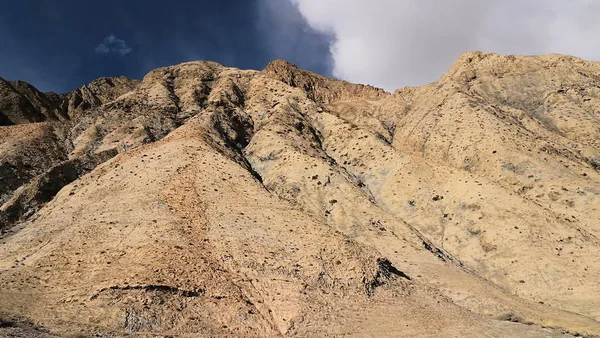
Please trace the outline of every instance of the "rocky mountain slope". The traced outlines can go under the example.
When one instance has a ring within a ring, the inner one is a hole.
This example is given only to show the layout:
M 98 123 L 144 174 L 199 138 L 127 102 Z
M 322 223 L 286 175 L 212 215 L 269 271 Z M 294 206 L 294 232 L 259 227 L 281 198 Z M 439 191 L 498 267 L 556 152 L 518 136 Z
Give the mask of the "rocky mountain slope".
M 0 324 L 0 333 L 27 336 L 119 336 L 406 336 L 517 337 L 600 336 L 600 64 L 566 56 L 505 56 L 475 52 L 462 55 L 445 75 L 430 85 L 387 93 L 381 89 L 325 78 L 278 59 L 261 71 L 232 69 L 212 62 L 192 62 L 154 70 L 139 81 L 123 78 L 101 78 L 68 94 L 41 93 L 26 83 L 0 80 Z

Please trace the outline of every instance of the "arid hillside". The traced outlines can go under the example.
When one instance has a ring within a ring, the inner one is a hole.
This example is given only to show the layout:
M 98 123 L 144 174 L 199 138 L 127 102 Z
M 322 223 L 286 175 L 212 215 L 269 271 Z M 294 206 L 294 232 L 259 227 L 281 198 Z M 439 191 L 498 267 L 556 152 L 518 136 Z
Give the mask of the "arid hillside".
M 24 82 L 0 81 L 0 334 L 21 337 L 233 336 L 468 337 L 600 337 L 600 64 L 562 55 L 510 56 L 473 52 L 462 55 L 446 74 L 428 86 L 403 88 L 392 93 L 367 85 L 359 85 L 320 76 L 278 59 L 261 71 L 231 69 L 213 62 L 191 62 L 150 71 L 141 81 L 124 78 L 101 78 L 68 94 L 42 93 Z

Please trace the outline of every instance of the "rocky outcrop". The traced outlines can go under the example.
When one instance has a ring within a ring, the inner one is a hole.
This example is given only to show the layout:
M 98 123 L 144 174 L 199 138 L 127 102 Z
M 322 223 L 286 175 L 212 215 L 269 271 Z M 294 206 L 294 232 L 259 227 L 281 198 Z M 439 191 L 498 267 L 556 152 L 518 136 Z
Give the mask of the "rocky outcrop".
M 268 76 L 281 81 L 290 86 L 302 89 L 312 101 L 322 104 L 328 104 L 340 101 L 364 99 L 363 100 L 373 99 L 374 100 L 384 97 L 389 94 L 382 89 L 368 85 L 354 84 L 344 81 L 336 81 L 312 72 L 300 69 L 295 65 L 284 60 L 275 60 L 267 65 L 262 72 Z

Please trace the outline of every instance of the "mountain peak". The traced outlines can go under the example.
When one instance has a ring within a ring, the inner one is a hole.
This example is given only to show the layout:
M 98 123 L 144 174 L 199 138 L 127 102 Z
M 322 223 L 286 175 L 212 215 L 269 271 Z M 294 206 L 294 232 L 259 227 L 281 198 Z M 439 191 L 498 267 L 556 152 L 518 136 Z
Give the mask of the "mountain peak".
M 284 59 L 276 59 L 270 62 L 269 62 L 265 68 L 265 70 L 270 69 L 298 69 L 300 68 L 296 65 Z
M 332 103 L 338 101 L 353 99 L 375 98 L 390 94 L 381 89 L 369 85 L 357 84 L 353 84 L 347 81 L 332 79 L 307 70 L 302 69 L 291 63 L 285 60 L 279 59 L 268 64 L 262 72 L 263 74 L 283 82 L 293 87 L 297 87 L 305 90 L 310 97 L 317 102 L 322 103 Z

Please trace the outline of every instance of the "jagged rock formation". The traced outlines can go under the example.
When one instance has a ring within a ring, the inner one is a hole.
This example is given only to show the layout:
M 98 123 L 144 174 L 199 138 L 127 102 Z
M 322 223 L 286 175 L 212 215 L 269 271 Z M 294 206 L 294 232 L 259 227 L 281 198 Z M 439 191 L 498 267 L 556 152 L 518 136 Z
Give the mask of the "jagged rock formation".
M 105 77 L 66 95 L 41 93 L 25 83 L 0 81 L 0 228 L 0 312 L 5 332 L 14 334 L 126 336 L 136 334 L 232 336 L 501 336 L 530 337 L 600 335 L 600 126 L 600 64 L 560 55 L 533 57 L 505 56 L 475 52 L 461 56 L 446 75 L 430 85 L 391 92 L 322 77 L 278 59 L 261 71 L 238 70 L 210 62 L 194 62 L 153 70 L 140 81 Z

